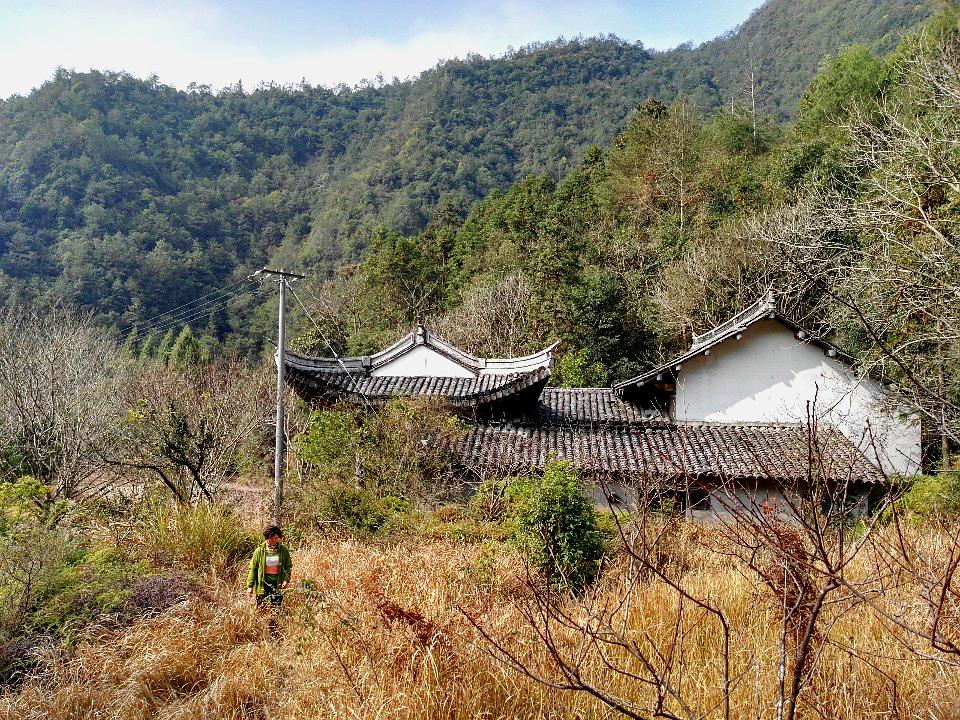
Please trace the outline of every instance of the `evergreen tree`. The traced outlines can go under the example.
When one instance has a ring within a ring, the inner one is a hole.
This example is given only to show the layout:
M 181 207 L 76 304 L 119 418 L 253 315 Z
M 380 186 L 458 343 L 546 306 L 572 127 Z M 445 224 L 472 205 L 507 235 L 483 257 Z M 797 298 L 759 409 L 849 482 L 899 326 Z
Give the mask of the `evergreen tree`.
M 122 347 L 121 351 L 126 357 L 133 358 L 138 357 L 140 349 L 138 332 L 135 326 L 128 335 Z
M 169 360 L 172 349 L 176 340 L 176 336 L 172 327 L 163 337 L 157 349 L 155 356 L 157 362 L 163 365 L 167 365 Z
M 148 361 L 154 359 L 156 351 L 155 339 L 153 333 L 149 333 L 143 342 L 140 348 L 139 357 L 140 361 Z
M 185 325 L 181 331 L 171 349 L 167 363 L 170 367 L 182 369 L 201 364 L 203 352 L 200 344 L 193 334 L 189 325 Z
M 205 331 L 205 335 L 216 341 L 222 340 L 224 336 L 229 330 L 229 325 L 226 314 L 222 307 L 218 307 L 210 312 Z

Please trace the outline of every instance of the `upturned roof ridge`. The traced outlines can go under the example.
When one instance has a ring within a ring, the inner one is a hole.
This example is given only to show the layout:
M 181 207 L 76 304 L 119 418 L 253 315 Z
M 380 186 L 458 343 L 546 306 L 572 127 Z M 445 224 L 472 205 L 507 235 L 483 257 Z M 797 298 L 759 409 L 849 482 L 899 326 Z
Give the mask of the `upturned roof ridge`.
M 615 384 L 612 388 L 620 394 L 629 386 L 642 385 L 659 374 L 678 372 L 684 363 L 702 353 L 707 355 L 712 348 L 733 337 L 737 337 L 749 327 L 763 319 L 773 319 L 795 332 L 800 339 L 820 347 L 830 356 L 838 358 L 851 365 L 855 362 L 849 355 L 801 324 L 795 319 L 779 311 L 774 292 L 768 289 L 757 301 L 727 320 L 701 335 L 694 335 L 689 349 L 675 357 L 641 374 Z

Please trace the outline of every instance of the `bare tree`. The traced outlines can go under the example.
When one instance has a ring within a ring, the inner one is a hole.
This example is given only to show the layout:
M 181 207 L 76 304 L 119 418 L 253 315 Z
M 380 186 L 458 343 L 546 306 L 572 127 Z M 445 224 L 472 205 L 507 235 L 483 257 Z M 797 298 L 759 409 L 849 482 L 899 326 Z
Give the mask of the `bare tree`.
M 13 308 L 0 319 L 0 442 L 14 475 L 32 475 L 53 488 L 53 498 L 81 499 L 106 490 L 109 480 L 103 472 L 102 450 L 115 446 L 122 413 L 118 400 L 130 380 L 129 367 L 110 337 L 75 315 L 57 307 L 43 312 Z
M 882 532 L 873 533 L 869 539 L 877 571 L 867 583 L 853 583 L 846 577 L 841 578 L 844 590 L 868 605 L 894 627 L 903 632 L 898 641 L 913 653 L 918 660 L 960 668 L 960 535 L 957 518 L 935 515 L 925 518 L 923 532 L 906 522 L 899 503 L 893 503 L 887 513 L 887 525 Z M 883 600 L 888 596 L 901 591 L 906 587 L 919 589 L 919 607 L 906 603 L 898 610 L 891 609 Z
M 546 652 L 547 664 L 537 668 L 501 639 L 497 638 L 474 617 L 466 616 L 486 641 L 491 654 L 516 671 L 550 687 L 589 694 L 623 716 L 639 719 L 651 717 L 692 719 L 722 712 L 725 719 L 730 717 L 730 692 L 736 680 L 731 676 L 729 624 L 723 611 L 708 598 L 697 597 L 685 588 L 681 572 L 662 559 L 673 539 L 673 523 L 654 520 L 648 513 L 639 514 L 640 523 L 620 523 L 627 567 L 620 592 L 613 594 L 589 590 L 579 596 L 561 594 L 527 570 L 528 593 L 519 610 Z M 711 707 L 694 707 L 684 694 L 684 678 L 691 670 L 684 663 L 684 633 L 707 617 L 720 625 L 723 641 L 721 651 L 723 671 L 719 703 Z M 658 582 L 668 589 L 675 604 L 672 626 L 660 632 L 638 630 L 631 613 L 636 603 L 636 595 L 649 582 Z
M 506 276 L 495 283 L 472 287 L 464 292 L 456 310 L 448 314 L 434 318 L 429 321 L 430 328 L 443 338 L 480 356 L 507 357 L 518 355 L 528 349 L 530 308 L 533 296 L 531 286 L 522 272 Z
M 491 653 L 515 670 L 552 687 L 589 694 L 626 717 L 699 718 L 731 713 L 731 694 L 755 660 L 736 663 L 730 649 L 737 642 L 720 602 L 692 588 L 670 545 L 674 526 L 651 512 L 658 497 L 675 492 L 686 498 L 699 481 L 679 468 L 675 478 L 645 477 L 635 487 L 637 504 L 629 520 L 614 508 L 622 546 L 622 555 L 629 568 L 616 593 L 589 591 L 581 596 L 561 596 L 528 574 L 529 595 L 522 607 L 524 617 L 545 649 L 549 664 L 536 666 L 474 618 L 470 620 L 486 640 Z M 779 675 L 776 714 L 780 720 L 794 720 L 803 704 L 816 708 L 818 690 L 813 686 L 814 670 L 825 647 L 832 643 L 831 627 L 847 614 L 866 603 L 879 578 L 877 571 L 850 571 L 853 564 L 869 551 L 883 511 L 893 497 L 893 488 L 882 475 L 871 476 L 869 484 L 857 473 L 862 464 L 856 453 L 838 454 L 831 443 L 822 442 L 812 414 L 808 424 L 806 477 L 777 484 L 776 499 L 762 500 L 756 488 L 730 480 L 709 485 L 717 505 L 710 519 L 723 539 L 718 551 L 737 558 L 743 568 L 755 574 L 771 609 L 781 616 Z M 706 621 L 715 622 L 723 642 L 718 654 L 722 669 L 715 707 L 702 707 L 692 702 L 684 644 L 690 628 Z M 637 593 L 652 582 L 676 604 L 670 632 L 655 632 L 639 625 L 634 617 Z M 863 510 L 867 489 L 878 502 L 869 516 Z M 760 473 L 776 479 L 778 470 L 770 467 Z M 764 457 L 753 458 L 763 469 Z M 855 521 L 859 526 L 856 532 L 849 531 Z
M 794 208 L 781 209 L 751 223 L 755 236 L 779 248 L 799 284 L 815 284 L 832 309 L 824 315 L 842 332 L 846 329 L 863 371 L 898 386 L 903 398 L 919 407 L 928 425 L 940 429 L 943 466 L 949 467 L 950 443 L 960 443 L 960 217 L 955 208 L 960 196 L 960 37 L 955 33 L 937 40 L 927 36 L 899 66 L 900 88 L 895 96 L 882 97 L 873 107 L 852 108 L 845 129 L 850 140 L 846 161 L 846 182 L 839 188 L 812 191 Z
M 117 452 L 105 455 L 105 461 L 114 467 L 147 471 L 163 483 L 180 503 L 193 503 L 203 499 L 210 501 L 218 487 L 254 455 L 259 434 L 263 431 L 263 441 L 267 440 L 272 414 L 269 373 L 259 368 L 248 368 L 236 363 L 218 363 L 180 371 L 153 365 L 143 367 L 137 382 L 131 386 L 125 398 L 126 419 L 122 444 Z

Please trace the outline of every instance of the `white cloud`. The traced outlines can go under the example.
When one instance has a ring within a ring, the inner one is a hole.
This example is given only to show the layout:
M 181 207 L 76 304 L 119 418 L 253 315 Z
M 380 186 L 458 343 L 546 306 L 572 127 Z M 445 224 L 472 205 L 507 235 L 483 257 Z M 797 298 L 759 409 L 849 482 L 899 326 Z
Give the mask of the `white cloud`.
M 483 14 L 469 13 L 424 28 L 402 41 L 391 42 L 373 36 L 332 43 L 317 40 L 317 47 L 284 46 L 282 37 L 269 44 L 223 36 L 224 12 L 211 2 L 126 3 L 118 5 L 102 1 L 83 4 L 82 8 L 62 1 L 56 11 L 33 15 L 25 12 L 0 32 L 0 97 L 27 92 L 49 78 L 57 66 L 75 69 L 124 70 L 141 77 L 157 74 L 161 81 L 184 89 L 191 81 L 219 88 L 241 79 L 248 89 L 262 82 L 295 83 L 304 78 L 312 84 L 353 84 L 381 73 L 386 78 L 413 76 L 443 60 L 473 52 L 484 55 L 497 54 L 532 41 L 553 39 L 573 26 L 585 35 L 616 31 L 625 24 L 625 8 L 615 0 L 604 0 L 591 6 L 588 18 L 584 18 L 584 3 L 566 0 L 543 7 L 533 3 L 510 0 L 489 7 Z M 683 41 L 681 37 L 644 38 L 651 45 L 662 48 Z

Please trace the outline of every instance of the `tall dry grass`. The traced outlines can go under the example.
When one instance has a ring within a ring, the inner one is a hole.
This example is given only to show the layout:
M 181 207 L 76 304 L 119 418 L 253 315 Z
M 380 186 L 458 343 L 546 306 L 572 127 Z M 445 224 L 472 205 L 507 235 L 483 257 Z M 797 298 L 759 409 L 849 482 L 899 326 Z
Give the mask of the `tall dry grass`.
M 607 718 L 610 712 L 588 695 L 552 690 L 508 668 L 490 656 L 467 615 L 534 669 L 550 676 L 553 671 L 533 630 L 525 623 L 520 609 L 527 595 L 522 564 L 506 545 L 478 546 L 443 540 L 408 540 L 392 545 L 372 545 L 345 538 L 310 541 L 294 551 L 295 575 L 310 584 L 290 594 L 283 612 L 274 623 L 252 611 L 237 584 L 222 584 L 161 615 L 84 641 L 75 652 L 0 702 L 0 718 L 443 718 Z M 960 669 L 916 655 L 907 645 L 923 646 L 864 605 L 847 612 L 839 603 L 827 630 L 829 641 L 816 664 L 813 683 L 804 693 L 801 717 L 856 718 L 960 718 Z M 732 716 L 738 718 L 775 718 L 781 621 L 776 606 L 746 568 L 728 556 L 706 530 L 690 530 L 697 538 L 680 538 L 672 561 L 685 567 L 684 586 L 719 605 L 729 618 L 733 640 Z M 693 710 L 704 717 L 720 717 L 721 640 L 717 624 L 687 611 L 671 673 Z M 637 587 L 629 612 L 627 630 L 650 647 L 664 647 L 676 633 L 677 598 L 664 584 L 650 581 Z M 605 669 L 595 651 L 583 660 L 588 676 L 627 697 L 639 698 L 646 690 Z M 905 584 L 882 601 L 900 616 L 924 620 L 919 590 Z M 603 580 L 599 599 L 614 599 L 626 585 L 626 568 L 615 565 Z M 572 654 L 577 649 L 575 635 L 558 638 Z M 859 572 L 870 571 L 866 557 Z M 939 537 L 927 541 L 935 551 Z

